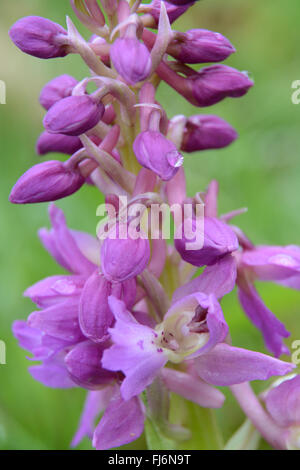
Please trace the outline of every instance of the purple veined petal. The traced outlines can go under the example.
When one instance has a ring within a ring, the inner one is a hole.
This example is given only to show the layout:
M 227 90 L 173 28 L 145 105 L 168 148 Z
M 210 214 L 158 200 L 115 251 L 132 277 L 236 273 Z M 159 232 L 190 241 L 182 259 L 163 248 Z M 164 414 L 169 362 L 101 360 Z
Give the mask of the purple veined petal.
M 282 247 L 278 246 L 259 246 L 254 249 L 244 251 L 241 260 L 242 267 L 250 268 L 255 274 L 258 279 L 268 281 L 283 281 L 290 277 L 300 275 L 300 251 L 299 247 L 291 246 Z
M 63 276 L 58 275 L 49 277 L 42 280 L 30 287 L 24 292 L 24 296 L 28 297 L 41 308 L 48 307 L 58 302 L 65 301 L 70 297 L 74 298 L 80 295 L 85 282 L 85 278 L 81 276 Z
M 77 386 L 74 383 L 70 378 L 67 370 L 61 359 L 52 358 L 47 360 L 41 365 L 32 366 L 28 369 L 30 373 L 34 379 L 40 382 L 44 385 L 51 388 L 72 388 Z
M 63 75 L 56 77 L 46 84 L 41 91 L 39 100 L 41 105 L 48 111 L 54 104 L 62 99 L 72 95 L 72 91 L 79 82 L 73 77 L 67 74 L 63 74 Z
M 175 247 L 184 261 L 198 267 L 215 264 L 219 259 L 229 253 L 236 251 L 238 248 L 238 240 L 233 230 L 226 224 L 216 218 L 208 217 L 204 217 L 203 225 L 200 223 L 198 228 L 196 218 L 190 219 L 191 232 L 188 239 L 185 233 L 187 226 L 187 218 L 185 221 L 177 230 L 175 241 Z M 194 243 L 197 241 L 196 232 L 199 242 L 200 248 L 190 249 L 188 246 L 189 243 Z M 200 244 L 201 236 L 200 238 L 199 230 L 201 232 L 203 243 Z M 191 234 L 194 237 L 191 239 Z
M 42 333 L 40 329 L 33 328 L 28 325 L 26 321 L 18 321 L 18 320 L 13 323 L 12 330 L 14 335 L 18 340 L 20 347 L 33 353 L 36 349 L 41 347 L 42 343 Z
M 43 310 L 34 312 L 28 317 L 28 325 L 34 328 L 38 328 L 46 334 L 73 344 L 80 341 L 84 338 L 79 326 L 78 317 L 78 300 L 75 301 L 72 299 L 49 307 Z
M 294 377 L 284 381 L 274 388 L 269 391 L 265 399 L 266 407 L 272 417 L 280 426 L 285 427 L 293 426 L 294 425 L 299 426 L 300 422 L 300 374 Z
M 219 408 L 223 405 L 225 398 L 222 392 L 208 384 L 201 379 L 187 373 L 168 368 L 164 368 L 161 373 L 166 386 L 170 391 L 178 394 L 202 407 L 211 408 Z
M 142 392 L 147 386 L 151 384 L 155 377 L 168 360 L 162 349 L 155 346 L 154 341 L 156 335 L 155 331 L 147 326 L 139 324 L 130 312 L 126 310 L 124 302 L 120 301 L 112 295 L 109 299 L 109 304 L 116 320 L 114 327 L 109 329 L 112 341 L 114 343 L 112 347 L 104 351 L 102 362 L 103 367 L 109 370 L 116 371 L 122 371 L 126 376 L 121 386 L 121 393 L 124 400 L 128 400 Z
M 144 427 L 144 413 L 140 401 L 136 396 L 125 402 L 119 394 L 112 399 L 98 425 L 95 430 L 93 440 L 93 446 L 98 450 L 106 450 L 127 444 L 137 439 L 142 434 Z
M 202 274 L 181 287 L 177 288 L 173 295 L 172 302 L 176 302 L 182 298 L 196 292 L 202 292 L 206 294 L 214 294 L 217 298 L 221 298 L 232 290 L 235 285 L 237 272 L 236 261 L 234 257 L 230 253 L 213 265 L 205 268 Z
M 110 400 L 113 393 L 113 387 L 108 386 L 100 390 L 88 392 L 83 411 L 81 417 L 78 429 L 75 435 L 72 440 L 71 447 L 76 447 L 82 440 L 86 436 L 92 440 L 95 426 L 94 425 L 95 420 L 102 410 L 106 408 Z
M 240 348 L 233 347 L 224 343 L 218 345 L 206 354 L 198 357 L 195 361 L 195 369 L 198 375 L 204 380 L 210 384 L 220 386 L 226 386 L 254 380 L 266 380 L 273 376 L 279 376 L 284 375 L 290 372 L 294 369 L 295 365 L 291 363 L 288 363 L 260 353 Z
M 70 230 L 68 229 L 63 211 L 53 204 L 50 204 L 49 209 L 49 214 L 53 229 L 48 233 L 44 231 L 40 232 L 40 237 L 46 248 L 55 259 L 64 267 L 71 272 L 75 274 L 90 275 L 95 269 L 95 265 L 88 260 L 80 250 Z
M 28 325 L 26 321 L 15 321 L 12 328 L 14 336 L 18 339 L 20 347 L 32 353 L 34 357 L 27 357 L 28 360 L 33 361 L 43 361 L 55 355 L 69 346 L 70 342 L 44 334 L 40 329 L 33 328 Z
M 110 55 L 112 63 L 117 71 L 129 85 L 133 85 L 147 78 L 151 71 L 151 57 L 148 48 L 136 38 L 128 37 L 123 37 L 115 40 L 110 49 Z
M 114 318 L 108 304 L 108 297 L 111 293 L 112 289 L 112 284 L 104 278 L 102 274 L 97 271 L 95 271 L 88 279 L 83 289 L 80 301 L 79 314 L 79 319 L 81 330 L 86 337 L 94 341 L 99 342 L 107 340 L 108 336 L 108 328 L 112 325 Z M 119 297 L 121 292 L 121 284 L 114 285 L 114 289 Z
M 110 371 L 104 369 L 101 365 L 101 361 L 104 349 L 107 347 L 107 344 L 99 344 L 89 341 L 85 341 L 75 346 L 65 357 L 65 364 L 72 380 L 79 386 L 92 390 L 96 389 L 100 386 L 108 385 L 114 381 L 116 377 L 115 374 Z
M 241 285 L 238 291 L 239 300 L 244 311 L 253 324 L 262 332 L 266 346 L 277 358 L 282 354 L 289 354 L 289 350 L 284 344 L 282 338 L 287 338 L 290 334 L 286 329 L 283 323 L 279 321 L 271 311 L 267 308 L 258 294 L 254 286 L 249 283 L 245 286 Z

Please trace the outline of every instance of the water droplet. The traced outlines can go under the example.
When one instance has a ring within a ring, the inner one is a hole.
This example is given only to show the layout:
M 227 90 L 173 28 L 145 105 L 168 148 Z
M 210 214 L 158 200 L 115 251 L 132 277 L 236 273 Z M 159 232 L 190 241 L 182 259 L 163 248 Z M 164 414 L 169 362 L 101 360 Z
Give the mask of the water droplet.
M 182 166 L 184 160 L 183 155 L 176 150 L 171 150 L 173 151 L 169 151 L 166 155 L 166 157 L 170 165 L 175 168 Z

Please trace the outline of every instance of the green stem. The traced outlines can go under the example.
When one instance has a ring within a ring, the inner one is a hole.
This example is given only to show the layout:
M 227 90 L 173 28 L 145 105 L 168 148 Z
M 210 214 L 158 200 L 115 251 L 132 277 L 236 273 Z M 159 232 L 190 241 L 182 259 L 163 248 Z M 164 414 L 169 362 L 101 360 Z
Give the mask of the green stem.
M 188 401 L 177 395 L 172 395 L 171 417 L 172 421 L 180 422 L 191 431 L 192 437 L 188 440 L 181 443 L 181 450 L 218 450 L 223 449 L 224 444 L 222 434 L 217 422 L 214 410 L 200 407 L 200 406 L 192 402 Z

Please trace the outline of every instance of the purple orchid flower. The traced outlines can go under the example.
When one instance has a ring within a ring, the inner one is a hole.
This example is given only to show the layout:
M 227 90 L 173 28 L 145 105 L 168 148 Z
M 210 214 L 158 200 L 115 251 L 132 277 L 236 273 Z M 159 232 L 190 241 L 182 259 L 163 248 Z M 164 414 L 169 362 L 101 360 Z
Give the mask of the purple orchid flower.
M 126 375 L 121 387 L 121 395 L 126 401 L 139 394 L 148 386 L 161 371 L 168 361 L 176 363 L 183 361 L 195 360 L 195 369 L 197 373 L 204 381 L 214 385 L 225 385 L 234 384 L 256 379 L 265 380 L 273 375 L 283 375 L 292 370 L 293 364 L 286 363 L 259 353 L 229 346 L 223 343 L 228 332 L 228 327 L 224 319 L 221 307 L 214 296 L 198 293 L 187 297 L 174 304 L 166 314 L 162 323 L 154 329 L 139 324 L 126 308 L 125 304 L 113 297 L 109 297 L 109 303 L 116 320 L 115 326 L 109 330 L 114 344 L 104 352 L 102 362 L 104 368 L 114 371 L 121 371 Z M 232 361 L 236 362 L 235 367 L 231 367 Z

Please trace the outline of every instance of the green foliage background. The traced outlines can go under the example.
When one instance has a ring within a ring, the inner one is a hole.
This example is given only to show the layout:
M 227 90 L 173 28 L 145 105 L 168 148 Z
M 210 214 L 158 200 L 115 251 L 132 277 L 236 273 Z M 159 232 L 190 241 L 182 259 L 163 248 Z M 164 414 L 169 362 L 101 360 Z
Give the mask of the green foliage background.
M 199 111 L 217 114 L 229 121 L 239 131 L 240 139 L 226 150 L 204 152 L 186 156 L 185 164 L 189 195 L 204 188 L 213 177 L 220 181 L 220 213 L 247 205 L 250 211 L 236 221 L 256 243 L 283 244 L 300 244 L 300 184 L 300 107 L 291 103 L 291 83 L 300 78 L 299 18 L 300 12 L 299 0 L 282 1 L 278 0 L 204 0 L 199 2 L 176 23 L 176 29 L 184 30 L 199 27 L 219 31 L 229 38 L 238 50 L 226 63 L 242 70 L 248 70 L 255 80 L 255 86 L 246 97 L 236 100 L 226 100 L 210 109 Z M 67 449 L 77 424 L 85 393 L 78 389 L 67 391 L 47 389 L 33 380 L 27 371 L 28 362 L 11 333 L 11 325 L 14 319 L 25 319 L 34 307 L 22 294 L 26 287 L 43 277 L 62 272 L 42 248 L 36 235 L 39 227 L 48 225 L 46 204 L 20 207 L 8 204 L 9 192 L 16 179 L 29 167 L 39 161 L 34 149 L 36 139 L 42 129 L 43 112 L 38 103 L 39 91 L 46 82 L 59 74 L 68 73 L 80 79 L 87 73 L 78 56 L 60 60 L 42 61 L 23 54 L 10 42 L 7 33 L 10 26 L 21 16 L 40 15 L 64 24 L 66 14 L 73 15 L 68 0 L 0 0 L 0 79 L 5 81 L 7 86 L 7 105 L 0 105 L 0 139 L 1 157 L 0 214 L 1 218 L 0 243 L 0 338 L 7 344 L 7 365 L 0 365 L 0 449 Z M 300 293 L 265 284 L 258 287 L 268 305 L 287 326 L 291 333 L 289 344 L 300 337 Z M 88 187 L 58 204 L 66 211 L 69 224 L 75 228 L 94 233 L 97 221 L 95 210 L 101 201 L 95 189 Z M 223 306 L 235 345 L 265 351 L 260 335 L 243 315 L 233 292 L 224 299 Z M 226 440 L 242 421 L 242 415 L 229 393 L 223 409 L 216 412 Z M 196 110 L 163 84 L 160 91 L 160 99 L 170 116 L 181 113 L 196 114 Z M 86 440 L 80 448 L 92 448 Z M 143 446 L 142 439 L 135 445 Z

